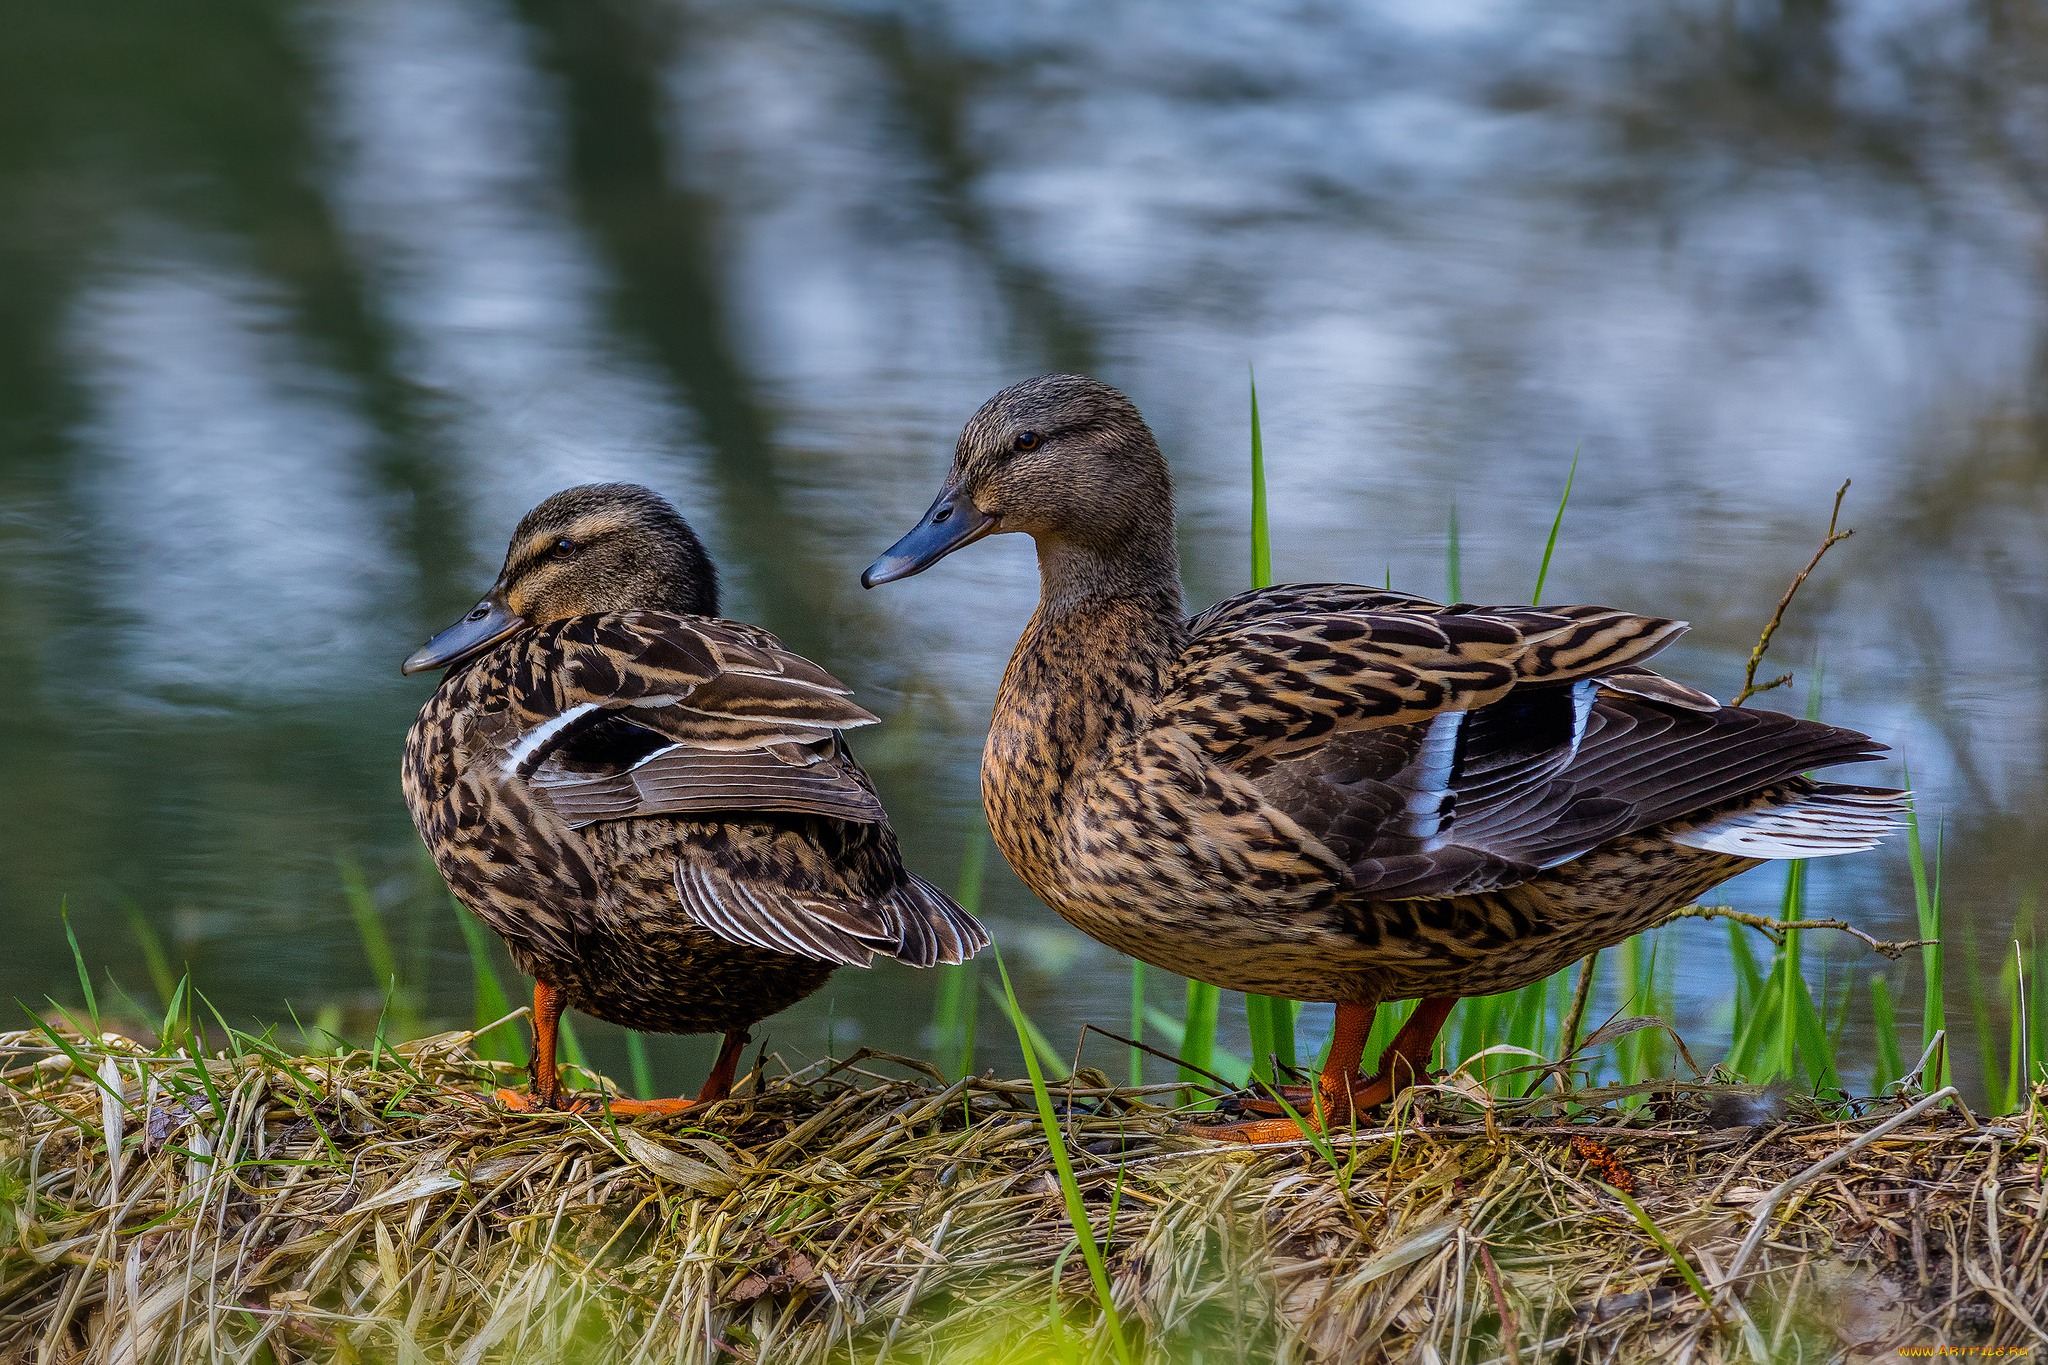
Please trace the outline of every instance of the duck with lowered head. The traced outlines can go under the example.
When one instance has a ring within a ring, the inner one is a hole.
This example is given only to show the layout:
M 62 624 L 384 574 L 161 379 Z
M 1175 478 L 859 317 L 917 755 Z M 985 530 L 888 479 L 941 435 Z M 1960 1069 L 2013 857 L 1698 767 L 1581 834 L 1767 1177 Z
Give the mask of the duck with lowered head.
M 1336 1003 L 1334 1034 L 1317 1088 L 1304 1098 L 1316 1123 L 1342 1122 L 1416 1079 L 1455 1000 L 1519 988 L 1657 923 L 1667 912 L 1764 859 L 1822 856 L 1869 848 L 1896 824 L 1904 793 L 1812 781 L 1805 770 L 1875 757 L 1884 747 L 1853 731 L 1719 703 L 1641 666 L 1685 629 L 1684 623 L 1600 607 L 1441 605 L 1412 595 L 1345 584 L 1289 584 L 1242 593 L 1188 619 L 1178 578 L 1171 478 L 1151 431 L 1125 395 L 1088 377 L 1051 374 L 999 392 L 967 421 L 943 486 L 925 518 L 862 575 L 867 587 L 911 576 L 985 535 L 1022 532 L 1036 540 L 1042 595 L 1002 678 L 982 765 L 983 798 L 996 843 L 1024 882 L 1076 927 L 1138 959 L 1225 989 Z M 1376 1007 L 1421 1000 L 1371 1078 L 1358 1073 Z M 1210 1130 L 1255 1142 L 1298 1135 L 1290 1120 Z
M 871 782 L 849 752 L 840 732 L 876 721 L 834 678 L 759 628 L 718 618 L 717 573 L 692 529 L 661 496 L 632 484 L 573 487 L 542 502 L 518 524 L 497 581 L 476 608 L 405 660 L 404 673 L 447 670 L 407 736 L 402 785 L 417 828 L 458 900 L 504 938 L 520 968 L 534 977 L 532 1098 L 499 1092 L 514 1107 L 570 1108 L 554 1061 L 559 1018 L 568 1006 L 635 1030 L 724 1035 L 712 1073 L 696 1100 L 614 1101 L 615 1113 L 674 1112 L 726 1096 L 751 1025 L 816 991 L 838 965 L 867 965 L 877 952 L 917 966 L 962 962 L 989 941 L 979 922 L 906 868 Z

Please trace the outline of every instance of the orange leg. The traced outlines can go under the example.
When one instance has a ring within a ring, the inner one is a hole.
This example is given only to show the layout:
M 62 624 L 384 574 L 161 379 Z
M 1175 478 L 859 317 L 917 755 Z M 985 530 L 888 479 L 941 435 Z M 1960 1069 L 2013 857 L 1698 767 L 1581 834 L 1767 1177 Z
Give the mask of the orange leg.
M 556 1058 L 560 1018 L 567 1003 L 561 991 L 536 979 L 533 1005 L 534 1049 L 532 1069 L 533 1083 L 530 1097 L 506 1088 L 497 1091 L 497 1100 L 508 1109 L 523 1111 L 551 1109 L 574 1111 L 583 1108 L 583 1102 L 564 1099 Z M 673 1114 L 729 1096 L 739 1059 L 750 1036 L 743 1030 L 726 1033 L 717 1059 L 704 1086 L 695 1100 L 677 1098 L 647 1100 L 613 1099 L 607 1107 L 614 1115 Z
M 696 1099 L 613 1100 L 609 1107 L 614 1115 L 674 1114 L 722 1100 L 729 1096 L 740 1057 L 750 1037 L 744 1030 L 725 1033 L 720 1051 L 708 1078 Z
M 1428 1058 L 1437 1035 L 1457 999 L 1453 997 L 1424 998 L 1381 1057 L 1379 1073 L 1369 1079 L 1359 1076 L 1358 1070 L 1376 1009 L 1371 1003 L 1339 1002 L 1333 1035 L 1316 1091 L 1313 1111 L 1302 1116 L 1321 1132 L 1350 1121 L 1355 1114 L 1387 1102 L 1426 1075 Z M 1198 1130 L 1202 1135 L 1246 1142 L 1286 1141 L 1302 1136 L 1302 1126 L 1292 1118 L 1234 1124 Z
M 497 1099 L 507 1107 L 518 1110 L 561 1108 L 561 1088 L 556 1059 L 559 1022 L 567 1003 L 562 992 L 542 981 L 535 979 L 532 1014 L 534 1044 L 531 1072 L 532 1090 L 530 1098 L 509 1089 L 499 1089 Z
M 721 1049 L 710 1073 L 697 1099 L 697 1103 L 713 1103 L 729 1097 L 735 1077 L 737 1065 L 750 1036 L 744 1030 L 728 1032 L 724 1035 Z

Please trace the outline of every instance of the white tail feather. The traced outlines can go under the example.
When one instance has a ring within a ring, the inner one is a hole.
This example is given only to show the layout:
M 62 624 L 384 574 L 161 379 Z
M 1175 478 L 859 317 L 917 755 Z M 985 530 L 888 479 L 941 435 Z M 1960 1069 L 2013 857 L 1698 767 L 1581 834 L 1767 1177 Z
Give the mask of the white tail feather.
M 1822 857 L 1867 850 L 1901 827 L 1909 796 L 1903 792 L 1872 792 L 1824 789 L 1783 803 L 1731 812 L 1671 837 L 1671 842 L 1690 848 L 1748 858 L 1765 859 Z

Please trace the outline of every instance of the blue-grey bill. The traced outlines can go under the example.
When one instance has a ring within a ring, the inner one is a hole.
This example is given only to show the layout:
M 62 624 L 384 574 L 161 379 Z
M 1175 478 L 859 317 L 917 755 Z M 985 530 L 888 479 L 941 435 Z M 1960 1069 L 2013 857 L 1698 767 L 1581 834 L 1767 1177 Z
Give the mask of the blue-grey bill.
M 486 598 L 462 619 L 437 634 L 404 661 L 402 672 L 407 675 L 452 665 L 494 644 L 528 623 L 496 598 Z
M 944 489 L 920 522 L 860 575 L 864 589 L 905 578 L 924 570 L 948 554 L 995 531 L 998 522 L 976 507 L 964 489 Z

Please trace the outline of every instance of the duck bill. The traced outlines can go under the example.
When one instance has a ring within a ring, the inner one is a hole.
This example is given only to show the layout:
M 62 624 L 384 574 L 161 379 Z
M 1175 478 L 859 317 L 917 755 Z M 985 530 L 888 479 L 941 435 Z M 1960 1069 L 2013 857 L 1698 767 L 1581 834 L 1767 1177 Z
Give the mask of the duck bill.
M 478 653 L 505 638 L 529 623 L 495 595 L 484 599 L 462 619 L 434 636 L 404 661 L 401 671 L 406 675 L 454 665 Z
M 866 589 L 915 575 L 955 551 L 998 530 L 999 521 L 978 509 L 964 488 L 943 489 L 921 521 L 861 574 L 861 583 Z

